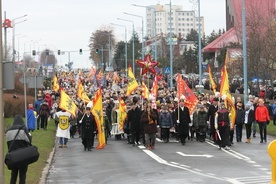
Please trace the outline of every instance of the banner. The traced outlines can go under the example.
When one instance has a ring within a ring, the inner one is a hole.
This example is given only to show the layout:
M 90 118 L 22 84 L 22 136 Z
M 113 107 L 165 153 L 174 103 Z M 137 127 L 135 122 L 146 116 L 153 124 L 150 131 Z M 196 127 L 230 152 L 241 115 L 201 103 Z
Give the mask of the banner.
M 84 92 L 84 88 L 81 81 L 79 79 L 78 83 L 78 87 L 77 96 L 83 101 L 87 104 L 90 100 L 85 91 Z
M 131 68 L 129 66 L 128 71 L 128 83 L 126 95 L 128 97 L 133 91 L 137 89 L 138 85 L 138 84 L 134 75 Z
M 59 107 L 64 110 L 68 111 L 70 113 L 75 117 L 76 117 L 76 113 L 75 115 L 77 108 L 77 107 L 72 99 L 66 94 L 64 90 L 61 90 L 60 93 L 60 102 Z
M 53 79 L 53 91 L 58 92 L 59 90 L 59 86 L 57 76 L 55 75 Z
M 188 86 L 187 84 L 182 78 L 180 74 L 178 74 L 177 81 L 177 96 L 180 101 L 182 95 L 186 96 L 185 97 L 185 101 L 184 102 L 185 106 L 187 106 L 189 110 L 189 111 L 191 115 L 195 108 L 198 103 L 198 99 L 197 98 L 193 92 Z
M 209 76 L 211 87 L 214 93 L 216 93 L 216 89 L 217 87 L 215 83 L 213 78 L 211 68 L 209 63 L 208 65 L 208 70 Z
M 119 130 L 122 131 L 123 131 L 124 124 L 127 116 L 126 107 L 126 105 L 123 99 L 121 97 L 119 100 L 119 109 L 118 113 L 119 125 Z
M 226 54 L 225 63 L 221 71 L 221 76 L 220 89 L 220 93 L 221 97 L 225 96 L 226 97 L 225 102 L 226 106 L 229 110 L 231 115 L 231 121 L 232 125 L 234 125 L 236 116 L 236 113 L 234 101 L 233 102 L 232 96 L 229 89 L 229 82 L 228 75 L 226 67 L 226 63 L 229 62 L 229 58 L 228 51 Z
M 141 85 L 142 89 L 142 98 L 145 99 L 149 99 L 149 91 L 147 87 L 143 81 L 142 83 L 142 87 Z
M 102 104 L 102 90 L 100 89 L 99 88 L 95 94 L 95 97 L 93 99 L 93 109 L 92 107 L 91 111 L 95 118 L 97 126 L 98 134 L 98 144 L 97 149 L 103 149 L 105 146 L 106 142 L 105 137 L 105 133 L 104 128 L 105 130 L 104 124 L 104 120 Z

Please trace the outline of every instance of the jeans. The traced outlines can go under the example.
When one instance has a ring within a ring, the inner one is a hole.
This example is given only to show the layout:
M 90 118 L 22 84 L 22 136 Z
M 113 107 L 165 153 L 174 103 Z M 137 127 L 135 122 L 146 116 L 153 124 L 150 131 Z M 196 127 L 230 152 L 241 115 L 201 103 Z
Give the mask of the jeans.
M 254 138 L 256 134 L 257 122 L 256 121 L 253 121 L 252 125 L 253 123 L 253 136 Z
M 155 142 L 156 134 L 155 133 L 149 134 L 146 133 L 145 136 L 145 140 L 146 146 L 155 146 Z
M 267 138 L 266 140 L 267 130 L 267 122 L 258 122 L 259 126 L 260 134 L 261 141 L 265 140 L 266 142 Z
M 62 145 L 67 145 L 68 139 L 69 138 L 59 137 L 59 144 Z

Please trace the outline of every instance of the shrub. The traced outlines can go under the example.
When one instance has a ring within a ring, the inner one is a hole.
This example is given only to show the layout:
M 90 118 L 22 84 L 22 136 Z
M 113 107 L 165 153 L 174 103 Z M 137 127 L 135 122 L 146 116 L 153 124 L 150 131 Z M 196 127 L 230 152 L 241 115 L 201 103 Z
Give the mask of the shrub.
M 4 94 L 4 117 L 7 118 L 11 118 L 18 114 L 19 114 L 24 117 L 25 117 L 24 99 L 24 95 L 23 95 L 18 94 L 17 97 L 19 98 L 15 98 L 14 99 L 13 94 Z M 28 108 L 28 104 L 34 104 L 34 96 L 27 96 L 27 106 Z

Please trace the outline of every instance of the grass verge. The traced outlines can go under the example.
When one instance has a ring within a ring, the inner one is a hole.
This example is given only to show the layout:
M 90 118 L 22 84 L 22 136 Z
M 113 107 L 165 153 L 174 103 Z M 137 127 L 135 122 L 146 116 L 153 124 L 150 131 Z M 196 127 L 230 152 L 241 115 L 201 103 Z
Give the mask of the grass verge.
M 39 160 L 28 167 L 26 183 L 34 184 L 38 184 L 40 180 L 41 175 L 44 168 L 47 163 L 50 153 L 54 147 L 55 141 L 56 128 L 53 120 L 50 120 L 48 124 L 47 131 L 43 130 L 36 130 L 32 132 L 31 131 L 32 137 L 32 144 L 38 147 L 40 155 Z M 4 169 L 5 175 L 5 184 L 9 184 L 11 172 L 5 165 L 5 171 Z M 13 122 L 13 118 L 5 118 L 5 121 L 4 125 L 5 131 Z M 4 140 L 4 146 L 5 144 L 4 150 L 5 148 L 4 153 L 7 153 L 7 147 L 6 140 Z

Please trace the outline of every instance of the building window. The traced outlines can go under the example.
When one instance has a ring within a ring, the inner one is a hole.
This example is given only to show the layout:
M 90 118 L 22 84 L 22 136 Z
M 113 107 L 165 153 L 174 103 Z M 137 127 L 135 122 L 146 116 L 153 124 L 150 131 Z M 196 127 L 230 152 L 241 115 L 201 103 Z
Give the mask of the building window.
M 181 31 L 181 29 L 178 30 Z
M 189 18 L 187 18 L 187 21 L 189 21 Z

